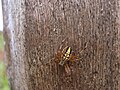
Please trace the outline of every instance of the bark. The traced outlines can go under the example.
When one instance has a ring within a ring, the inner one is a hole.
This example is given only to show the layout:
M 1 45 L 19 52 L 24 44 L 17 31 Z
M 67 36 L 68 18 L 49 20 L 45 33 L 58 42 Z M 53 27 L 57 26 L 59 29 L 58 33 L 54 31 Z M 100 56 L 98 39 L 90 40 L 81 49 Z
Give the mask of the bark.
M 7 69 L 7 75 L 9 80 L 9 84 L 12 90 L 120 90 L 120 82 L 119 78 L 120 74 L 120 30 L 119 24 L 120 26 L 120 21 L 119 0 L 2 0 L 3 5 L 4 27 L 5 49 L 5 61 Z M 65 38 L 69 38 L 68 39 L 63 46 L 69 45 L 78 55 L 81 60 L 74 63 L 70 66 L 71 72 L 70 76 L 65 75 L 64 69 L 60 67 L 54 62 L 50 62 L 54 57 L 54 55 L 57 51 L 62 42 Z M 78 53 L 85 47 L 85 43 L 87 43 L 87 48 L 82 53 Z

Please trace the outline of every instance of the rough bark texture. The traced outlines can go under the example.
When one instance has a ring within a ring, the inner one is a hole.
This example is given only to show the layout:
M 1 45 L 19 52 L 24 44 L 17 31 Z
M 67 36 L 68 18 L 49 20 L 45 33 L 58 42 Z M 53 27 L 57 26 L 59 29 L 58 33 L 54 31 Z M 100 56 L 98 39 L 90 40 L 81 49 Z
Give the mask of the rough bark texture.
M 120 90 L 120 57 L 120 15 L 119 0 L 3 0 L 4 29 L 5 45 L 5 58 L 7 69 L 7 73 L 11 90 Z M 81 54 L 78 52 L 85 47 L 85 44 L 87 41 L 88 45 L 86 49 L 79 57 L 83 57 L 81 60 L 71 65 L 70 69 L 71 69 L 72 73 L 69 77 L 65 75 L 63 69 L 53 62 L 49 63 L 54 57 L 54 55 L 61 43 L 63 39 L 68 37 L 67 45 L 72 47 L 76 53 Z

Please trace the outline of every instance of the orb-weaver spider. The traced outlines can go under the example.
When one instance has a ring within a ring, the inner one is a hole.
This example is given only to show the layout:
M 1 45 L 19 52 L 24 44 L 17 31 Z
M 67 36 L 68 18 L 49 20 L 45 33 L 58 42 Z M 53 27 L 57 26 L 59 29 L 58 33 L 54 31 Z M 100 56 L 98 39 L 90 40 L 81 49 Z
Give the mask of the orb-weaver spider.
M 59 64 L 59 65 L 64 67 L 67 74 L 70 74 L 71 72 L 71 71 L 68 64 L 70 62 L 74 62 L 77 58 L 77 57 L 72 51 L 71 47 L 67 46 L 65 48 L 58 50 L 56 54 L 55 55 L 55 62 Z
M 55 58 L 54 58 L 56 63 L 59 65 L 64 67 L 66 73 L 69 75 L 71 74 L 71 71 L 69 66 L 69 62 L 74 62 L 79 60 L 82 58 L 77 57 L 79 56 L 75 54 L 75 53 L 70 46 L 66 45 L 64 48 L 63 45 L 61 45 L 55 54 Z M 82 53 L 86 48 L 87 44 L 86 44 L 84 49 L 79 52 Z M 65 38 L 62 42 L 62 43 L 65 42 L 66 39 Z

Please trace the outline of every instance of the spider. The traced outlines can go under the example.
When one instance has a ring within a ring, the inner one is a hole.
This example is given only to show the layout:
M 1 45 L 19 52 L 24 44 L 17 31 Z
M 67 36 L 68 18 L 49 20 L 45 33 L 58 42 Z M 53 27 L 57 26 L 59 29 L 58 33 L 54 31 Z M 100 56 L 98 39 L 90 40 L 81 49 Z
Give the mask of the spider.
M 57 64 L 64 67 L 66 73 L 70 75 L 71 73 L 70 66 L 69 68 L 69 63 L 72 62 L 72 63 L 77 61 L 82 59 L 80 58 L 79 57 L 79 56 L 75 54 L 75 53 L 70 46 L 66 45 L 64 48 L 62 44 L 61 45 L 55 54 L 55 58 L 54 59 Z M 83 53 L 83 52 L 86 48 L 87 47 L 87 43 L 86 42 L 85 48 L 82 50 L 81 50 L 79 54 L 82 53 Z M 63 43 L 67 40 L 69 39 L 67 38 L 63 40 L 62 43 Z
M 61 49 L 59 49 L 55 55 L 55 62 L 59 64 L 59 65 L 64 67 L 65 68 L 65 72 L 70 75 L 71 73 L 71 72 L 70 68 L 68 64 L 69 62 L 73 62 L 77 60 L 77 56 L 75 54 L 72 50 L 71 47 L 67 46 L 65 48 Z
M 55 55 L 54 59 L 57 64 L 63 67 L 64 67 L 66 73 L 69 75 L 71 74 L 71 72 L 69 64 L 71 61 L 72 63 L 76 61 L 80 60 L 82 59 L 77 57 L 79 56 L 75 54 L 75 53 L 70 46 L 66 45 L 64 48 L 63 45 L 61 45 L 55 54 Z M 85 48 L 79 52 L 81 53 L 86 49 L 87 45 L 87 44 L 86 42 Z M 61 42 L 63 43 L 68 39 L 68 37 L 67 39 L 65 39 Z

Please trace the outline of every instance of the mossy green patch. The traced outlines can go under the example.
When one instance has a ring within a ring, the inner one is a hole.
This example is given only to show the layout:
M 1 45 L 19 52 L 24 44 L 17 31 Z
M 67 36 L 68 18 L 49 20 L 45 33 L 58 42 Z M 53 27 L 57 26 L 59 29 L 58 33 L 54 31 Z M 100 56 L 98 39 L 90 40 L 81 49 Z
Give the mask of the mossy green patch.
M 5 66 L 2 59 L 1 61 L 0 59 L 0 90 L 10 90 L 8 84 L 8 82 L 6 74 Z M 0 51 L 3 52 L 3 48 L 4 44 L 3 41 L 4 43 L 3 39 L 3 36 L 1 31 L 0 33 Z
M 0 90 L 10 90 L 8 85 L 8 81 L 6 77 L 5 67 L 2 61 L 0 63 Z

